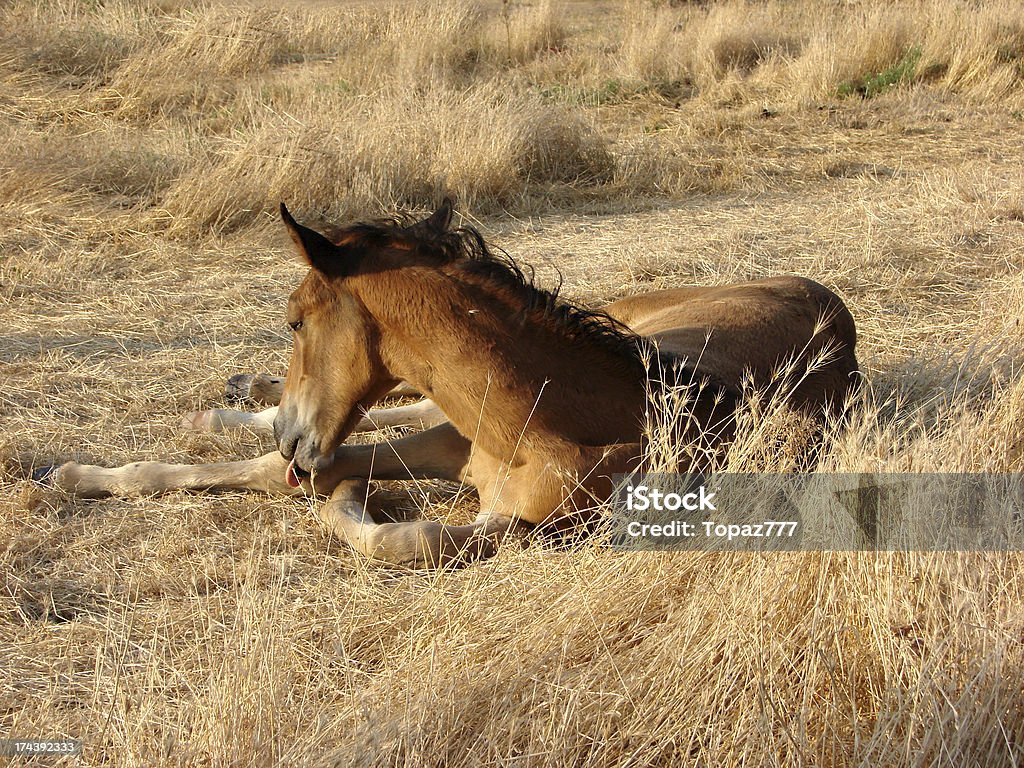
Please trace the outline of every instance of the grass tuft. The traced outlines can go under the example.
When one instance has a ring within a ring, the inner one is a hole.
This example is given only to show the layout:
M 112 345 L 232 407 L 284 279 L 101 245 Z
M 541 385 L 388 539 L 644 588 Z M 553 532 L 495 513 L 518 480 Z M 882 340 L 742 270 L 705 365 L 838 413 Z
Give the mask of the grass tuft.
M 867 77 L 858 82 L 845 81 L 838 86 L 837 93 L 843 99 L 857 94 L 863 98 L 873 98 L 900 84 L 912 81 L 916 73 L 922 54 L 921 46 L 914 46 L 908 50 L 899 62 L 886 70 Z

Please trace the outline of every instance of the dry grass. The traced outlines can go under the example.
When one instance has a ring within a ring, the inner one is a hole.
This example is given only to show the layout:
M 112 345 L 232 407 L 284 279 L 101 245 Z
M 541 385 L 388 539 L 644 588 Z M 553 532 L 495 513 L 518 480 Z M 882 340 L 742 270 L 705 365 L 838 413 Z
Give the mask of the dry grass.
M 832 3 L 791 2 L 474 4 L 445 0 L 387 8 L 325 4 L 283 8 L 179 2 L 13 2 L 0 6 L 0 301 L 3 308 L 0 537 L 0 735 L 82 737 L 87 765 L 1016 765 L 1024 761 L 1024 562 L 1018 554 L 618 554 L 592 541 L 569 551 L 513 550 L 459 573 L 397 574 L 368 566 L 323 537 L 306 502 L 237 494 L 85 502 L 38 492 L 23 476 L 30 462 L 72 459 L 114 465 L 140 457 L 199 462 L 269 450 L 255 436 L 180 434 L 181 414 L 217 404 L 224 377 L 238 371 L 285 370 L 283 299 L 301 275 L 270 212 L 283 197 L 303 216 L 343 220 L 403 207 L 424 208 L 449 191 L 491 238 L 576 298 L 593 303 L 644 289 L 793 272 L 816 277 L 844 296 L 858 321 L 867 392 L 849 428 L 825 446 L 821 470 L 1021 472 L 1024 428 L 1024 277 L 1024 11 L 1011 0 Z M 796 463 L 802 431 L 779 415 L 752 424 L 728 468 L 778 470 Z M 416 484 L 410 501 L 435 517 L 464 517 L 471 505 L 442 486 Z

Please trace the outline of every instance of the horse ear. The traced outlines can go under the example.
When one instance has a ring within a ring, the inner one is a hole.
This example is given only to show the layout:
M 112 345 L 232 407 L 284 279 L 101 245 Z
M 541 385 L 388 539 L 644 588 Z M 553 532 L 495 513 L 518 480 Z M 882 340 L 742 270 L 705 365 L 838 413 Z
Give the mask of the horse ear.
M 449 229 L 454 211 L 454 204 L 451 198 L 446 197 L 439 208 L 427 218 L 410 226 L 408 229 L 413 232 L 428 234 L 432 233 L 437 234 L 446 232 Z
M 297 223 L 291 215 L 283 201 L 280 205 L 280 214 L 299 252 L 311 267 L 326 274 L 338 274 L 341 270 L 341 249 L 321 234 Z

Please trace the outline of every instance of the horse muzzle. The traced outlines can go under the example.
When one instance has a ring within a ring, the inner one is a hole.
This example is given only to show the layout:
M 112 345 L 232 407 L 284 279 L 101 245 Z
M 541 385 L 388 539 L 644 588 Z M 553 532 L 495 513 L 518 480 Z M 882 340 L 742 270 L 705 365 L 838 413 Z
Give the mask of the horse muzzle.
M 297 417 L 293 408 L 281 407 L 273 423 L 276 444 L 283 458 L 291 460 L 286 473 L 286 482 L 293 487 L 298 487 L 302 480 L 308 479 L 321 456 L 319 448 L 320 441 L 313 429 L 304 424 Z

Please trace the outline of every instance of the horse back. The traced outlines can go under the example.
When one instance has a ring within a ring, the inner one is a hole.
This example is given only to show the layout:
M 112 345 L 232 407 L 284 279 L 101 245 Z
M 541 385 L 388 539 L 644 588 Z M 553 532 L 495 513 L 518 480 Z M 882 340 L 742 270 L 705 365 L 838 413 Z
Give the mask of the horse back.
M 686 358 L 700 369 L 739 389 L 746 375 L 758 389 L 771 389 L 778 385 L 776 373 L 790 361 L 794 362 L 790 376 L 791 404 L 797 408 L 815 410 L 829 404 L 839 406 L 856 382 L 856 328 L 850 312 L 835 293 L 808 278 L 785 276 L 721 286 L 672 288 L 631 297 L 609 304 L 604 310 L 638 334 L 656 340 L 661 351 Z

